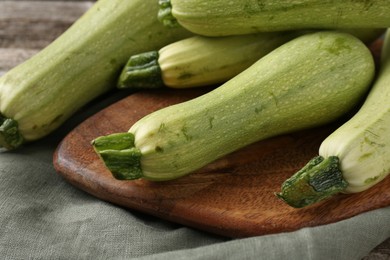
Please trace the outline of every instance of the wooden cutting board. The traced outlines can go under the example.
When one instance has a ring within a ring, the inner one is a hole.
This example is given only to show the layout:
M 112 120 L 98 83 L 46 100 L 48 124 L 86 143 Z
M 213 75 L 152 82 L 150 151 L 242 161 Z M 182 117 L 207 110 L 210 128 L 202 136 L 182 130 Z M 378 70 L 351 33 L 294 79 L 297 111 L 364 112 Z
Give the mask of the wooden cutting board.
M 273 138 L 256 143 L 222 158 L 192 174 L 176 180 L 164 182 L 152 182 L 144 180 L 128 181 L 120 181 L 113 178 L 93 149 L 90 143 L 96 137 L 116 132 L 127 131 L 133 123 L 148 113 L 163 107 L 190 99 L 204 93 L 206 89 L 178 90 L 161 89 L 163 90 L 140 92 L 127 97 L 99 112 L 85 121 L 67 135 L 58 147 L 54 155 L 54 165 L 59 174 L 72 184 L 100 199 L 131 209 L 147 213 L 167 220 L 228 237 L 244 237 L 291 231 L 306 227 L 322 225 L 339 221 L 367 211 L 390 205 L 390 178 L 386 178 L 383 182 L 362 193 L 350 195 L 341 194 L 331 199 L 303 209 L 294 209 L 277 199 L 274 193 L 279 191 L 283 181 L 303 166 L 310 159 L 316 155 L 321 141 L 337 127 L 337 123 L 319 128 L 302 131 Z

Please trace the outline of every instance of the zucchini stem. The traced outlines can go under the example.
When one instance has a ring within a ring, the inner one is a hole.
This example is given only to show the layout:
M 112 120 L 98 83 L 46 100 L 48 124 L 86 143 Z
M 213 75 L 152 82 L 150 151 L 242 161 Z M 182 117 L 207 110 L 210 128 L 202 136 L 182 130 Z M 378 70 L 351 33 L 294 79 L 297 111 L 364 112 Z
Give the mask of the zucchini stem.
M 179 25 L 177 20 L 172 14 L 172 8 L 171 1 L 169 0 L 159 0 L 159 6 L 160 8 L 158 14 L 158 19 L 164 26 L 168 27 L 172 27 L 172 28 L 180 26 Z
M 113 134 L 99 137 L 93 140 L 92 144 L 96 152 L 101 158 L 106 166 L 111 172 L 116 179 L 123 180 L 132 180 L 141 178 L 143 175 L 140 164 L 140 159 L 142 155 L 139 149 L 134 147 L 134 135 L 130 133 L 117 133 Z
M 20 133 L 18 128 L 18 124 L 15 120 L 7 118 L 0 114 L 0 147 L 7 148 L 5 149 L 11 150 L 16 148 L 20 146 L 24 141 L 24 139 Z
M 131 56 L 128 61 L 126 65 L 122 71 L 118 81 L 117 87 L 121 89 L 128 88 L 156 88 L 163 87 L 164 85 L 161 74 L 161 69 L 158 63 L 159 56 L 158 51 L 151 51 Z
M 323 156 L 317 156 L 312 159 L 300 170 L 283 183 L 281 188 L 281 192 L 275 195 L 293 207 L 298 208 L 307 206 L 325 199 L 345 190 L 348 184 L 344 179 L 339 164 L 339 158 L 335 156 L 331 156 L 325 159 Z

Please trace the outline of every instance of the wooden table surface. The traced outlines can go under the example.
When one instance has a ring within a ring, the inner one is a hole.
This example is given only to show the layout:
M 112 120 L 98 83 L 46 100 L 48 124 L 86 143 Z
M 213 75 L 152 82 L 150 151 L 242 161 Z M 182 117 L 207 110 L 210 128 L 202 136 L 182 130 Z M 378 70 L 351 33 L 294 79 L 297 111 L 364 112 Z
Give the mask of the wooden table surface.
M 0 0 L 0 76 L 10 69 L 33 55 L 50 43 L 72 24 L 77 18 L 93 5 L 94 1 L 82 1 L 84 0 L 72 1 L 65 0 L 59 1 L 34 1 L 36 0 L 24 1 L 14 0 L 6 1 Z M 390 259 L 390 238 L 376 247 L 371 253 L 364 258 L 364 260 L 381 260 Z

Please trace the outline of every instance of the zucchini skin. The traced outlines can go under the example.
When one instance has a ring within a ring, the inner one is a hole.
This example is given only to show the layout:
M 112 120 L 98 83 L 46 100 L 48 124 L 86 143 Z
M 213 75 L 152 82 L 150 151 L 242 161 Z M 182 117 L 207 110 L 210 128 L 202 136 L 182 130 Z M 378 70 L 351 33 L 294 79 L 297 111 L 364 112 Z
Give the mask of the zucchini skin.
M 390 172 L 390 88 L 390 57 L 389 53 L 390 47 L 390 35 L 388 30 L 385 38 L 381 68 L 377 78 L 365 101 L 359 111 L 349 120 L 322 142 L 318 153 L 323 157 L 336 156 L 340 159 L 340 168 L 344 178 L 349 183 L 348 187 L 342 192 L 349 193 L 354 193 L 363 191 L 373 186 L 385 178 Z
M 319 32 L 301 36 L 281 46 L 262 58 L 246 70 L 213 91 L 192 100 L 158 110 L 142 118 L 130 128 L 129 134 L 134 136 L 134 144 L 130 147 L 138 149 L 141 154 L 140 163 L 142 174 L 137 176 L 156 181 L 173 179 L 186 175 L 227 154 L 254 142 L 277 135 L 327 123 L 334 120 L 348 111 L 358 102 L 367 91 L 374 74 L 374 66 L 372 54 L 361 41 L 351 35 L 337 32 Z M 104 152 L 103 162 L 114 149 L 106 149 L 96 149 L 101 156 Z M 135 178 L 132 174 L 129 179 Z
M 218 84 L 223 83 L 235 76 L 250 66 L 258 60 L 276 48 L 290 40 L 306 33 L 311 33 L 305 29 L 304 31 L 282 32 L 273 32 L 243 35 L 216 37 L 207 37 L 198 35 L 172 43 L 162 48 L 158 51 L 152 51 L 132 56 L 126 65 L 123 69 L 118 82 L 118 88 L 122 89 L 129 88 L 139 89 L 144 88 L 157 88 L 161 87 L 182 88 L 198 87 Z M 384 33 L 385 29 L 345 29 L 339 31 L 350 33 L 366 43 L 370 43 Z
M 131 55 L 151 49 L 163 47 L 171 42 L 191 36 L 189 32 L 182 28 L 177 28 L 172 31 L 164 27 L 152 14 L 157 12 L 156 0 L 99 0 L 78 20 L 71 27 L 52 43 L 30 59 L 12 69 L 0 78 L 0 117 L 9 118 L 17 122 L 19 133 L 23 138 L 23 142 L 36 140 L 45 136 L 61 125 L 66 119 L 91 100 L 115 87 L 116 80 L 127 58 Z M 17 148 L 4 144 L 0 144 L 9 148 Z
M 266 33 L 210 38 L 212 37 L 195 36 L 172 43 L 162 48 L 158 51 L 136 55 L 130 58 L 128 64 L 123 70 L 120 77 L 118 85 L 119 88 L 154 88 L 166 86 L 173 88 L 185 88 L 205 86 L 222 83 L 232 78 L 250 66 L 259 59 L 277 47 L 298 35 L 298 33 L 277 32 L 279 33 Z M 155 53 L 153 60 L 149 57 Z M 139 60 L 144 60 L 143 64 L 140 64 Z
M 382 52 L 382 58 L 379 72 L 368 95 L 363 104 L 355 115 L 337 129 L 324 140 L 320 145 L 318 157 L 325 161 L 331 158 L 337 158 L 337 169 L 332 170 L 334 176 L 328 176 L 324 178 L 323 183 L 333 183 L 340 173 L 342 178 L 338 183 L 329 186 L 329 190 L 323 193 L 314 188 L 308 184 L 311 178 L 321 175 L 322 166 L 318 166 L 315 170 L 307 171 L 303 169 L 296 173 L 283 183 L 281 192 L 277 195 L 289 205 L 295 207 L 304 207 L 331 197 L 338 193 L 354 193 L 361 192 L 370 188 L 381 181 L 389 175 L 390 171 L 390 80 L 390 32 L 387 30 Z M 345 181 L 343 188 L 332 190 L 334 187 Z M 308 165 L 317 159 L 316 158 L 309 162 Z
M 160 49 L 158 62 L 162 72 L 162 78 L 166 86 L 177 88 L 196 87 L 222 83 L 230 79 L 246 69 L 262 57 L 289 40 L 293 39 L 294 33 L 267 33 L 214 38 L 195 36 L 172 44 Z
M 170 0 L 170 6 L 166 3 L 162 4 L 161 13 L 168 16 L 168 20 L 173 16 L 180 25 L 197 34 L 209 36 L 222 36 L 236 34 L 243 34 L 270 31 L 276 31 L 306 29 L 363 28 L 385 28 L 390 27 L 390 18 L 387 13 L 390 13 L 390 2 L 386 0 L 368 0 L 364 1 L 348 0 L 301 0 L 297 1 L 283 0 L 269 0 L 255 1 L 251 0 L 233 1 L 226 1 L 216 0 L 212 1 L 186 0 Z M 160 18 L 166 24 L 174 24 L 174 22 L 167 22 Z M 167 15 L 166 8 L 170 11 Z

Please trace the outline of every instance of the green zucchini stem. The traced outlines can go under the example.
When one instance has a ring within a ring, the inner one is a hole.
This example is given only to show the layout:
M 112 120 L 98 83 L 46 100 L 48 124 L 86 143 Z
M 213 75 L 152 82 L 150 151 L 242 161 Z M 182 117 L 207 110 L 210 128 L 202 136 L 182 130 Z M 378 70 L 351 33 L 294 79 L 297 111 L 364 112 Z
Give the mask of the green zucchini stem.
M 161 74 L 161 69 L 158 63 L 159 56 L 158 51 L 151 51 L 131 56 L 123 69 L 119 78 L 117 86 L 119 89 L 130 88 L 156 88 L 163 87 L 164 85 Z
M 11 150 L 16 148 L 20 146 L 24 141 L 24 139 L 20 133 L 18 128 L 18 124 L 17 121 L 5 117 L 0 114 L 0 147 L 6 148 L 7 150 Z
M 325 159 L 321 156 L 317 156 L 312 159 L 300 170 L 282 184 L 281 192 L 275 195 L 291 206 L 297 208 L 299 208 L 307 206 L 325 199 L 345 190 L 348 184 L 344 179 L 339 164 L 339 158 L 335 156 L 331 156 Z
M 139 149 L 134 147 L 134 135 L 130 133 L 117 133 L 113 134 L 99 137 L 93 140 L 92 144 L 96 152 L 101 158 L 106 166 L 111 172 L 116 179 L 123 180 L 132 180 L 141 178 L 143 175 L 140 164 L 140 159 L 142 155 Z
M 164 26 L 169 27 L 178 27 L 179 25 L 176 18 L 172 15 L 172 8 L 171 1 L 169 0 L 159 0 L 159 6 L 160 8 L 158 14 L 158 19 Z

